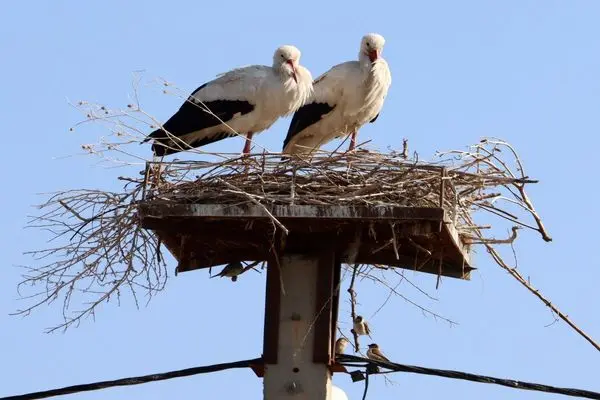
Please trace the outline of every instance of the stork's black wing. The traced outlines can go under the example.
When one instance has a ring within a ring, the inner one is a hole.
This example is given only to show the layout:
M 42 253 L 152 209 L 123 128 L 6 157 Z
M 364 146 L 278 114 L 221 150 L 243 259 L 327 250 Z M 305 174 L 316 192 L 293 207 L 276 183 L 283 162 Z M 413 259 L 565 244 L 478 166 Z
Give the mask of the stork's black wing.
M 303 131 L 303 130 L 319 121 L 322 117 L 324 115 L 332 111 L 335 106 L 331 106 L 326 103 L 318 103 L 314 102 L 309 104 L 306 104 L 296 111 L 294 114 L 285 139 L 283 145 L 284 149 L 291 140 L 291 139 Z
M 198 147 L 236 135 L 224 126 L 223 132 L 218 132 L 206 137 L 197 138 L 191 142 L 185 141 L 185 135 L 219 125 L 230 120 L 237 114 L 244 115 L 254 110 L 255 106 L 246 100 L 217 100 L 200 103 L 195 100 L 192 95 L 168 121 L 164 123 L 163 129 L 158 129 L 149 134 L 146 140 L 155 139 L 152 148 L 155 155 L 162 156 L 175 153 L 191 148 Z M 170 135 L 182 140 L 171 140 Z M 198 88 L 194 93 L 204 88 L 206 84 Z

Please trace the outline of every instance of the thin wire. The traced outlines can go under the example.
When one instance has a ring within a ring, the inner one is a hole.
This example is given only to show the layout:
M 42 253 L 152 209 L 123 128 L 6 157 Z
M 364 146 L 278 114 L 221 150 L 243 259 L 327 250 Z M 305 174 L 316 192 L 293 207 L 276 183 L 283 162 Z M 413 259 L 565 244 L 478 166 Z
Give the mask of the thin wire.
M 362 400 L 366 400 L 367 390 L 368 392 L 369 381 L 369 377 L 370 373 L 367 371 L 365 375 L 365 385 Z
M 350 355 L 341 355 L 336 359 L 343 365 L 356 365 L 355 362 L 362 362 L 366 365 L 374 365 L 391 370 L 395 372 L 406 372 L 444 377 L 448 378 L 465 380 L 482 383 L 494 384 L 517 389 L 559 394 L 569 396 L 596 399 L 600 399 L 600 393 L 585 390 L 569 388 L 564 388 L 541 384 L 486 376 L 451 370 L 444 370 L 387 362 L 376 361 L 361 357 Z
M 249 367 L 253 364 L 262 364 L 262 358 L 254 359 L 206 366 L 196 367 L 163 373 L 161 373 L 120 379 L 116 380 L 91 383 L 71 386 L 50 390 L 0 398 L 0 400 L 33 400 L 62 395 L 109 388 L 110 387 L 134 385 L 194 375 L 220 371 L 228 369 Z

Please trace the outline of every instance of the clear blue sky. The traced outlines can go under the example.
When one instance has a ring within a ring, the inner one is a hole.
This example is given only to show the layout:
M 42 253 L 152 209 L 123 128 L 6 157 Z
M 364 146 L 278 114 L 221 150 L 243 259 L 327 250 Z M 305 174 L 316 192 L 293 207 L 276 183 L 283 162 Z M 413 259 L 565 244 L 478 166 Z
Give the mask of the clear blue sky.
M 54 158 L 80 153 L 80 144 L 96 140 L 91 133 L 67 131 L 80 117 L 65 100 L 89 99 L 120 107 L 128 102 L 132 71 L 145 69 L 145 78 L 164 77 L 189 91 L 215 75 L 236 66 L 258 63 L 269 64 L 275 46 L 295 43 L 303 52 L 302 62 L 317 76 L 335 63 L 355 58 L 362 34 L 376 30 L 387 38 L 384 54 L 392 69 L 393 83 L 384 110 L 377 123 L 364 128 L 360 138 L 372 138 L 374 147 L 400 146 L 402 137 L 409 137 L 411 148 L 426 157 L 441 149 L 458 148 L 475 142 L 482 136 L 499 136 L 513 143 L 522 154 L 530 175 L 542 181 L 530 192 L 555 241 L 548 245 L 529 232 L 519 241 L 520 270 L 583 327 L 600 341 L 600 262 L 597 257 L 599 216 L 596 162 L 600 145 L 600 2 L 592 0 L 430 1 L 396 3 L 344 1 L 228 2 L 171 1 L 85 2 L 4 1 L 0 6 L 0 67 L 2 83 L 0 114 L 4 129 L 1 206 L 3 262 L 0 283 L 0 396 L 68 385 L 255 357 L 261 354 L 264 276 L 251 273 L 233 284 L 225 280 L 208 280 L 205 272 L 187 273 L 170 280 L 165 291 L 139 312 L 131 303 L 103 306 L 95 322 L 90 320 L 64 334 L 43 334 L 43 329 L 58 321 L 59 309 L 44 307 L 27 319 L 7 315 L 20 306 L 15 289 L 20 272 L 14 265 L 32 262 L 22 251 L 44 246 L 44 233 L 22 229 L 34 205 L 43 199 L 34 194 L 68 188 L 116 188 L 115 171 L 97 166 L 87 157 Z M 478 269 L 470 282 L 446 279 L 436 293 L 434 276 L 408 276 L 441 299 L 430 303 L 407 285 L 399 286 L 402 293 L 461 323 L 455 327 L 427 318 L 406 302 L 395 298 L 372 320 L 376 340 L 391 358 L 400 362 L 599 390 L 598 367 L 599 353 L 560 322 L 545 328 L 553 319 L 545 307 L 479 252 L 475 257 Z M 262 382 L 247 369 L 70 396 L 78 400 L 108 398 L 262 398 Z M 371 398 L 549 399 L 553 396 L 439 378 L 397 374 L 391 387 L 378 377 L 372 381 Z M 179 100 L 149 91 L 142 100 L 147 110 L 163 120 L 179 107 Z M 364 315 L 372 315 L 386 295 L 365 283 L 359 290 Z M 278 151 L 289 120 L 282 120 L 256 140 L 265 147 Z M 356 400 L 363 387 L 340 374 L 334 380 Z M 239 152 L 242 140 L 228 140 L 212 148 Z M 342 306 L 342 320 L 348 321 L 347 305 Z

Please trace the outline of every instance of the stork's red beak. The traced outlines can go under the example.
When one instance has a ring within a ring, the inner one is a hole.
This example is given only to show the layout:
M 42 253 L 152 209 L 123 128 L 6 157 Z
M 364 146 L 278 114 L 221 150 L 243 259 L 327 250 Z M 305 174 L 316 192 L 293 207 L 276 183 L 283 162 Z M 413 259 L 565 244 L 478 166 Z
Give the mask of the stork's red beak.
M 292 70 L 292 76 L 295 82 L 298 83 L 296 72 L 296 69 L 294 64 L 292 60 L 287 60 L 286 62 L 289 64 Z
M 370 50 L 368 53 L 369 58 L 371 62 L 373 62 L 377 60 L 379 56 L 379 54 L 377 50 Z

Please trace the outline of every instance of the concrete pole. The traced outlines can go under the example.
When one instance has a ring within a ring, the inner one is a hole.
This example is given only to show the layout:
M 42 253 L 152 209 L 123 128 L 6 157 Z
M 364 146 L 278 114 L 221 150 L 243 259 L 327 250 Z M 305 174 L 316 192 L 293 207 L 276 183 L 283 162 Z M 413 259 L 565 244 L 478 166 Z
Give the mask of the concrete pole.
M 315 330 L 317 309 L 319 281 L 319 256 L 286 255 L 280 258 L 278 265 L 269 264 L 272 274 L 267 279 L 267 287 L 265 337 L 265 353 L 264 390 L 264 400 L 289 400 L 293 399 L 322 400 L 331 400 L 331 375 L 327 363 L 314 361 Z M 274 332 L 267 332 L 269 325 Z M 282 281 L 284 293 L 280 292 Z M 330 340 L 330 338 L 319 338 L 318 340 Z M 275 303 L 279 296 L 279 304 Z M 333 272 L 333 262 L 330 268 Z M 278 322 L 273 320 L 278 316 Z

